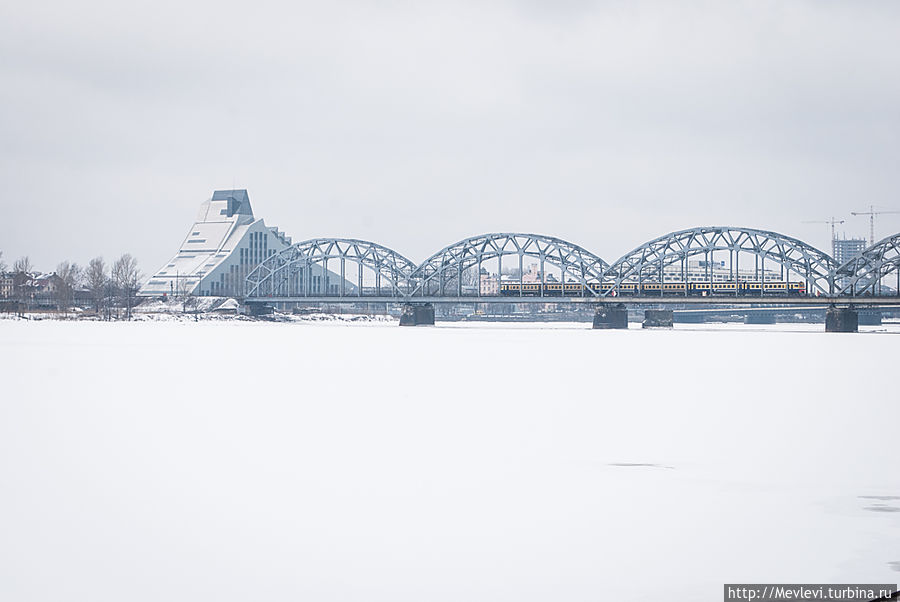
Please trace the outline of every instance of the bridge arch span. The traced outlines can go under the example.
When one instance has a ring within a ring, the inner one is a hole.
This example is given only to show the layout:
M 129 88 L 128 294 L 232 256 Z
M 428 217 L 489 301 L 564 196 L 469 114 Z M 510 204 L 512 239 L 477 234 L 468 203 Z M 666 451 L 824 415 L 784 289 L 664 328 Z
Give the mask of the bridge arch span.
M 504 258 L 511 258 L 507 264 L 518 269 L 520 285 L 523 277 L 524 258 L 529 257 L 538 260 L 541 285 L 545 285 L 546 275 L 545 267 L 548 263 L 558 269 L 562 280 L 583 284 L 598 283 L 609 264 L 584 248 L 564 240 L 550 236 L 528 233 L 491 233 L 468 238 L 449 245 L 422 262 L 416 269 L 411 279 L 413 285 L 412 294 L 420 296 L 482 296 L 480 275 L 483 263 L 496 260 L 501 273 Z M 597 295 L 585 285 L 582 289 L 582 295 Z
M 900 232 L 880 240 L 837 268 L 835 279 L 839 294 L 846 295 L 878 295 L 883 294 L 883 279 L 892 272 L 896 272 L 897 276 L 896 290 L 900 295 Z
M 798 239 L 770 231 L 732 226 L 707 226 L 671 232 L 639 246 L 616 261 L 604 274 L 604 279 L 613 282 L 617 289 L 624 282 L 641 283 L 645 281 L 662 282 L 667 279 L 687 281 L 687 264 L 690 258 L 702 257 L 701 267 L 706 269 L 710 281 L 714 276 L 714 265 L 728 265 L 729 281 L 740 279 L 767 281 L 767 264 L 779 266 L 781 280 L 789 279 L 791 275 L 806 282 L 807 294 L 831 294 L 833 290 L 833 274 L 837 264 L 829 255 Z M 741 265 L 741 257 L 750 255 L 753 259 L 751 276 L 748 265 Z
M 245 297 L 249 299 L 271 297 L 316 297 L 331 296 L 340 298 L 347 297 L 383 296 L 400 297 L 406 295 L 409 289 L 409 278 L 416 267 L 414 263 L 399 253 L 374 242 L 345 238 L 316 238 L 297 243 L 267 258 L 249 273 L 245 281 Z

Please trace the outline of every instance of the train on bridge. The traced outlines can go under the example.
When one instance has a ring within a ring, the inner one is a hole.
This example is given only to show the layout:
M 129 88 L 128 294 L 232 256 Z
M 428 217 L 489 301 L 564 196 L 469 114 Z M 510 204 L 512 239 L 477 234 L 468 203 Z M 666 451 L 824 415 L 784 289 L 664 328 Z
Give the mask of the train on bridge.
M 140 289 L 139 296 L 182 295 L 234 296 L 245 299 L 329 297 L 340 298 L 378 297 L 491 298 L 556 296 L 578 298 L 621 296 L 743 297 L 748 304 L 756 297 L 832 297 L 850 300 L 873 297 L 900 297 L 900 232 L 881 240 L 842 262 L 801 240 L 771 231 L 736 226 L 702 226 L 670 232 L 636 247 L 611 264 L 585 248 L 557 237 L 531 233 L 495 232 L 457 240 L 418 264 L 382 244 L 351 238 L 315 238 L 296 243 L 252 214 L 247 190 L 218 190 L 201 207 L 201 212 L 177 254 Z M 542 282 L 498 281 L 513 266 L 541 274 Z M 483 283 L 482 274 L 490 276 L 490 283 Z
M 499 291 L 501 296 L 574 296 L 613 294 L 629 296 L 656 295 L 697 296 L 712 296 L 716 295 L 731 296 L 805 296 L 807 291 L 806 282 L 776 281 L 750 281 L 726 282 L 695 281 L 691 282 L 645 282 L 639 283 L 627 282 L 616 285 L 610 282 L 589 284 L 552 282 L 539 283 L 525 282 L 504 282 L 500 284 Z

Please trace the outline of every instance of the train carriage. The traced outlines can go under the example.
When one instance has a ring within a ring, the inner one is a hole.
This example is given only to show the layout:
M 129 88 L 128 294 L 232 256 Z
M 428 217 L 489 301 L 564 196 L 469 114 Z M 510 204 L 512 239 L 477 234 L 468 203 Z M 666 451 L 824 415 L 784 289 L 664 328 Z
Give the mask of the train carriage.
M 586 286 L 580 283 L 561 282 L 536 283 L 504 282 L 500 284 L 499 291 L 501 296 L 520 296 L 569 297 L 599 295 L 610 292 L 615 288 L 616 295 L 625 296 L 796 296 L 807 295 L 806 282 L 775 281 L 757 282 L 723 282 L 695 281 L 686 283 L 682 282 L 643 282 L 639 284 L 634 282 L 623 282 L 617 288 L 611 283 L 591 283 Z

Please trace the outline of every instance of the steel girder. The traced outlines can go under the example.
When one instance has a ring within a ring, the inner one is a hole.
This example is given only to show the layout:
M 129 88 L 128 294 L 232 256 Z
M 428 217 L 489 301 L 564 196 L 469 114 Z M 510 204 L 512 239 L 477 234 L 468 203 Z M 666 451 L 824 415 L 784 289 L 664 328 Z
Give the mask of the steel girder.
M 371 292 L 374 296 L 405 296 L 409 289 L 409 277 L 416 268 L 415 264 L 397 252 L 376 243 L 354 239 L 319 238 L 297 243 L 269 257 L 252 270 L 246 279 L 246 297 L 253 298 L 275 296 L 303 297 L 316 295 L 310 288 L 311 278 L 317 271 L 327 284 L 332 269 L 339 266 L 335 272 L 337 291 L 335 297 L 362 297 L 366 296 L 363 269 L 368 267 L 374 274 L 376 283 Z M 348 262 L 358 268 L 353 272 L 346 271 Z M 347 290 L 347 281 L 351 290 Z
M 468 238 L 446 247 L 417 266 L 401 254 L 376 243 L 354 239 L 313 239 L 298 243 L 268 258 L 251 271 L 245 282 L 247 298 L 321 296 L 321 292 L 309 291 L 309 274 L 316 269 L 327 278 L 330 272 L 339 285 L 335 291 L 325 295 L 337 297 L 446 297 L 481 296 L 479 270 L 482 263 L 496 259 L 502 267 L 504 257 L 513 257 L 514 267 L 522 268 L 524 256 L 540 260 L 540 273 L 545 277 L 544 263 L 560 268 L 567 281 L 587 285 L 602 282 L 615 285 L 607 294 L 624 282 L 662 282 L 665 267 L 680 264 L 684 270 L 688 258 L 699 256 L 711 260 L 716 253 L 727 253 L 736 278 L 740 268 L 740 254 L 750 255 L 761 281 L 766 279 L 765 261 L 781 265 L 782 277 L 792 274 L 806 281 L 808 293 L 850 296 L 879 294 L 881 280 L 889 273 L 896 271 L 900 290 L 900 234 L 885 238 L 841 266 L 825 253 L 799 240 L 770 231 L 733 227 L 700 227 L 671 233 L 643 244 L 610 265 L 584 248 L 554 237 L 519 233 L 494 233 Z M 363 267 L 375 273 L 376 286 L 363 289 Z M 308 279 L 300 286 L 296 276 L 305 270 Z M 597 292 L 586 286 L 581 295 L 598 296 Z M 355 264 L 357 279 L 347 269 L 347 262 Z M 466 288 L 463 283 L 465 274 L 473 280 Z
M 615 262 L 604 274 L 604 280 L 613 282 L 617 287 L 624 282 L 662 282 L 665 267 L 680 263 L 684 274 L 687 258 L 702 255 L 711 261 L 711 256 L 718 252 L 728 252 L 732 268 L 737 278 L 741 253 L 754 256 L 756 269 L 765 278 L 764 261 L 768 260 L 779 264 L 782 268 L 782 274 L 785 270 L 805 279 L 809 293 L 830 294 L 833 290 L 833 274 L 837 263 L 827 254 L 797 239 L 769 231 L 735 227 L 699 227 L 670 233 L 639 246 Z
M 548 263 L 560 269 L 563 277 L 584 285 L 599 282 L 608 264 L 599 257 L 579 246 L 554 237 L 524 233 L 493 233 L 468 238 L 448 246 L 430 257 L 417 267 L 411 279 L 413 295 L 427 296 L 434 295 L 448 295 L 463 296 L 463 280 L 465 272 L 474 269 L 475 289 L 467 293 L 473 296 L 481 296 L 480 275 L 482 263 L 496 258 L 502 267 L 503 256 L 516 257 L 521 283 L 524 257 L 537 258 L 540 262 L 541 285 L 545 282 L 545 264 Z M 581 294 L 596 295 L 594 291 L 585 286 Z
M 900 294 L 900 232 L 881 240 L 866 249 L 836 269 L 835 281 L 837 286 L 836 292 L 843 295 L 874 295 L 881 294 L 882 281 L 885 276 L 892 272 L 897 272 L 897 294 Z

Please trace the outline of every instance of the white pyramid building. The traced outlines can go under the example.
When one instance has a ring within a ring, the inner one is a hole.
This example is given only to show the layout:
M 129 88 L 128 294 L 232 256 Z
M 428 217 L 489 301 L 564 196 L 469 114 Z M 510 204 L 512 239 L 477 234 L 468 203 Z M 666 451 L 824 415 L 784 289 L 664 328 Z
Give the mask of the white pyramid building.
M 291 240 L 276 228 L 267 226 L 263 219 L 254 218 L 247 190 L 216 190 L 211 198 L 203 203 L 198 216 L 175 256 L 151 277 L 138 294 L 142 296 L 171 296 L 187 294 L 242 297 L 245 277 L 261 261 L 291 245 Z

